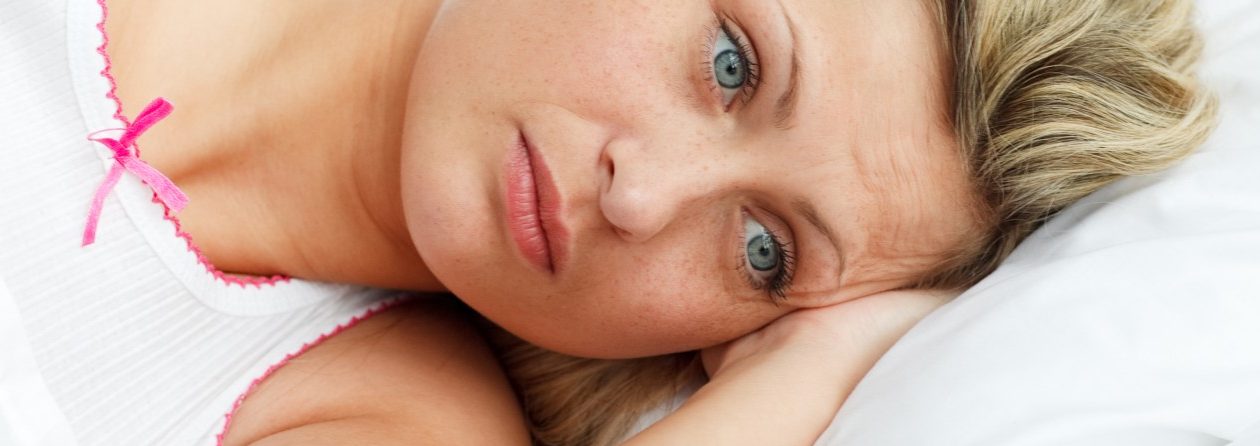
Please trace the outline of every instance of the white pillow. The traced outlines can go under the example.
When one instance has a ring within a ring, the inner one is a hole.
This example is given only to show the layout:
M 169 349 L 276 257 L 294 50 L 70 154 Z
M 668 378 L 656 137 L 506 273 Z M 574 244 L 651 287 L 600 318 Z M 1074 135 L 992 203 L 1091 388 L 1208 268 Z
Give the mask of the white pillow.
M 1260 1 L 1201 1 L 1200 20 L 1209 39 L 1203 75 L 1222 97 L 1221 124 L 1203 150 L 1183 164 L 1159 176 L 1123 180 L 1072 206 L 1033 235 L 992 275 L 921 322 L 890 350 L 860 384 L 817 444 L 844 445 L 1211 445 L 1260 443 Z

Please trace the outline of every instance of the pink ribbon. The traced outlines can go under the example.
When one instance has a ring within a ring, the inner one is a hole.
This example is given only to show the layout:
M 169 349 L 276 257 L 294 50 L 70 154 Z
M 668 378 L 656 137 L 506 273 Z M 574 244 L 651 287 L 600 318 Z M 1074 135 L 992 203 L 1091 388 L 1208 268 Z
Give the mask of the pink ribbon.
M 151 126 L 171 113 L 173 106 L 163 98 L 157 98 L 146 107 L 127 128 L 110 130 L 123 130 L 122 138 L 116 139 L 92 136 L 100 132 L 89 135 L 89 139 L 103 144 L 113 151 L 115 163 L 110 169 L 104 181 L 97 189 L 90 208 L 87 222 L 82 241 L 82 247 L 93 243 L 104 200 L 120 179 L 123 170 L 133 173 L 153 190 L 158 198 L 170 209 L 177 212 L 183 209 L 188 203 L 188 197 L 167 177 L 145 162 L 139 159 L 134 149 L 135 140 Z

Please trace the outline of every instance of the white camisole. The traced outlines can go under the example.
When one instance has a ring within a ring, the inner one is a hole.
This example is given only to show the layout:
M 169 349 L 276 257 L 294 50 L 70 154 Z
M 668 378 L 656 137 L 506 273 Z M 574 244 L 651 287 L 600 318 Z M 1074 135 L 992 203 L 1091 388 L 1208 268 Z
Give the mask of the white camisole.
M 94 245 L 80 246 L 90 201 L 114 161 L 112 151 L 86 137 L 94 131 L 123 128 L 104 47 L 105 0 L 11 0 L 0 2 L 0 196 L 0 444 L 167 445 L 216 444 L 230 422 L 232 412 L 256 384 L 289 359 L 343 329 L 404 299 L 395 292 L 277 277 L 241 279 L 221 273 L 208 263 L 150 188 L 127 172 L 104 202 Z

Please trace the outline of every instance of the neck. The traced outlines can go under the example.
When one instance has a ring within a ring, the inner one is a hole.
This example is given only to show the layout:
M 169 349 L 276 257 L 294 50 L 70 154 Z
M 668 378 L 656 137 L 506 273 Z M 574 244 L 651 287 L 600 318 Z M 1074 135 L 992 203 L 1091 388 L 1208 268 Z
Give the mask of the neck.
M 253 275 L 280 274 L 309 279 L 425 291 L 443 289 L 421 261 L 409 236 L 401 210 L 399 148 L 411 69 L 438 2 L 376 1 L 369 7 L 357 1 L 305 2 L 257 2 L 250 0 L 193 3 L 172 7 L 154 0 L 110 0 L 109 50 L 125 114 L 132 117 L 152 98 L 163 95 L 175 105 L 175 113 L 140 138 L 141 157 L 171 178 L 190 198 L 190 204 L 178 217 L 211 263 L 224 272 Z

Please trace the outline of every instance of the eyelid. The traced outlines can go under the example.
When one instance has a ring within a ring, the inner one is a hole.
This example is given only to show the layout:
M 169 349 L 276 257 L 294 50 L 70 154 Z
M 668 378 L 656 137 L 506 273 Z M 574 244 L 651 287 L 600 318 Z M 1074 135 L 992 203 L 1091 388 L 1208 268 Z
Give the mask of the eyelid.
M 709 27 L 703 47 L 701 66 L 705 88 L 716 101 L 723 110 L 729 112 L 752 101 L 755 94 L 759 89 L 761 68 L 757 49 L 755 44 L 736 18 L 728 14 L 719 12 L 714 15 L 713 22 Z M 740 90 L 730 104 L 725 104 L 721 89 L 717 84 L 712 72 L 714 63 L 712 53 L 721 32 L 726 32 L 740 53 L 744 57 L 747 68 L 748 81 Z
M 786 222 L 772 213 L 755 207 L 744 207 L 744 214 L 753 219 L 766 228 L 775 235 L 786 245 L 795 243 L 792 231 Z
M 789 225 L 771 212 L 760 208 L 750 206 L 741 208 L 740 217 L 741 222 L 746 218 L 752 219 L 765 228 L 781 245 L 780 255 L 783 263 L 778 274 L 782 279 L 780 294 L 776 294 L 775 290 L 766 289 L 773 303 L 778 304 L 787 300 L 786 294 L 792 288 L 794 276 L 799 265 L 799 255 L 800 251 L 795 242 L 795 236 Z M 740 239 L 743 240 L 743 232 L 741 223 Z M 740 259 L 744 259 L 745 253 L 741 251 Z M 744 267 L 742 262 L 740 268 Z

